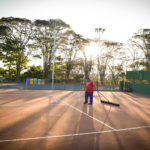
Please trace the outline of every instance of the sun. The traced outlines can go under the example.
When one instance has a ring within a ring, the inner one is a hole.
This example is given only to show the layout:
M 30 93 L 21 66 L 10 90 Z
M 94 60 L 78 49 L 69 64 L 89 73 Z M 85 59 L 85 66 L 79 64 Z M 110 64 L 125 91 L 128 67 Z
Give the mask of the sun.
M 98 47 L 97 43 L 93 42 L 91 42 L 89 46 L 86 48 L 86 53 L 88 58 L 89 57 L 96 58 L 98 54 Z

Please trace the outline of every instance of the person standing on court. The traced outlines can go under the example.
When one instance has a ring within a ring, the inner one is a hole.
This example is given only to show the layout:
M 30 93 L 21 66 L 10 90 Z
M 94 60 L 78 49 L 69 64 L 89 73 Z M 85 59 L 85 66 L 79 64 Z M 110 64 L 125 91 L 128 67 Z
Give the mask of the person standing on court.
M 89 105 L 92 105 L 93 103 L 93 94 L 95 87 L 95 85 L 93 81 L 89 79 L 91 78 L 87 77 L 86 76 L 86 80 L 84 88 L 85 90 L 85 100 L 84 104 L 88 103 L 88 97 L 90 97 L 90 101 Z

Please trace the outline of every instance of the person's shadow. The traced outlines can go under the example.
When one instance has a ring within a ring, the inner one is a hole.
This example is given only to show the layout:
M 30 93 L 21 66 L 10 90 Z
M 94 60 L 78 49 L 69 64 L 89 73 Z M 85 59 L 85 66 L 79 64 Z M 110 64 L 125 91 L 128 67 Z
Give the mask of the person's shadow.
M 81 150 L 85 150 L 83 149 L 89 150 L 93 150 L 94 146 L 94 136 L 95 136 L 94 134 L 90 134 L 91 132 L 95 132 L 93 124 L 93 119 L 90 117 L 93 117 L 93 105 L 90 105 L 86 104 L 82 106 L 82 110 L 83 114 L 82 112 L 79 123 L 77 132 L 79 133 L 76 133 L 81 135 L 79 135 L 74 137 L 74 143 L 76 143 L 76 145 L 72 144 L 77 148 L 75 149 Z

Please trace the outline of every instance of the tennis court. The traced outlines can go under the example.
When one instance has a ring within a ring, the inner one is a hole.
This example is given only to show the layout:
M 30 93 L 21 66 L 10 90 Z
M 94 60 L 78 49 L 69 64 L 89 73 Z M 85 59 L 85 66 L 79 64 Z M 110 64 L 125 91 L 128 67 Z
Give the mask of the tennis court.
M 84 105 L 84 91 L 71 91 L 49 90 L 31 90 L 9 89 L 0 89 L 0 149 L 3 150 L 75 150 L 150 150 L 150 96 L 148 95 L 120 92 L 102 92 L 109 100 L 120 104 L 120 107 L 117 107 L 100 103 L 100 97 L 102 101 L 105 98 L 98 96 L 96 92 L 94 94 L 94 105 Z

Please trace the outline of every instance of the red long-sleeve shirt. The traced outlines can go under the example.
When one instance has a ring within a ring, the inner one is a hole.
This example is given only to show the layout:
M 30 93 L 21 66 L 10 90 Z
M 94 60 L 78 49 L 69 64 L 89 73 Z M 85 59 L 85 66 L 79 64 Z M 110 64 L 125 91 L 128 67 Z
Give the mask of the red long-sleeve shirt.
M 86 80 L 85 85 L 85 91 L 88 92 L 93 92 L 95 90 L 94 87 L 95 84 L 94 83 L 92 80 Z

